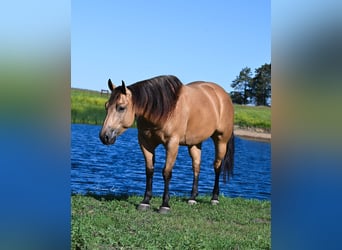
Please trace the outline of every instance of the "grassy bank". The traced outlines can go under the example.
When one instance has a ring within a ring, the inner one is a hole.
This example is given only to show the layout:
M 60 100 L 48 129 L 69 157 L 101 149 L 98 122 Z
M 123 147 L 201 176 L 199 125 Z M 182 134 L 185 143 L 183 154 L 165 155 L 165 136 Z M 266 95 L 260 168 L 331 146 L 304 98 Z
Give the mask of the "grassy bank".
M 106 101 L 107 101 L 109 96 L 105 95 L 101 95 L 100 92 L 87 90 L 77 89 L 71 89 L 71 119 L 72 123 L 91 124 L 102 124 L 104 118 L 106 114 L 104 106 Z
M 158 214 L 156 211 L 161 203 L 161 197 L 152 198 L 152 209 L 145 212 L 137 211 L 136 206 L 142 199 L 142 197 L 131 196 L 127 197 L 106 197 L 84 196 L 71 196 L 72 210 L 72 249 L 270 249 L 271 241 L 270 222 L 271 218 L 270 211 L 270 201 L 245 200 L 247 199 L 221 197 L 219 206 L 210 206 L 210 197 L 200 197 L 196 205 L 191 206 L 186 203 L 185 198 L 171 197 L 172 210 L 170 214 L 164 215 Z
M 104 104 L 108 100 L 108 96 L 106 95 L 101 96 L 100 92 L 94 91 L 85 90 L 77 89 L 71 89 L 71 119 L 72 123 L 95 124 L 102 124 L 105 114 Z M 271 126 L 271 109 L 268 107 L 257 107 L 238 105 L 234 105 L 235 109 L 235 124 L 241 127 L 260 128 L 267 130 L 270 130 Z
M 270 131 L 271 127 L 271 109 L 270 107 L 260 106 L 256 107 L 252 106 L 236 105 L 234 105 L 235 113 L 234 121 L 235 125 L 237 125 L 242 128 L 248 127 L 249 128 L 261 128 L 267 131 Z

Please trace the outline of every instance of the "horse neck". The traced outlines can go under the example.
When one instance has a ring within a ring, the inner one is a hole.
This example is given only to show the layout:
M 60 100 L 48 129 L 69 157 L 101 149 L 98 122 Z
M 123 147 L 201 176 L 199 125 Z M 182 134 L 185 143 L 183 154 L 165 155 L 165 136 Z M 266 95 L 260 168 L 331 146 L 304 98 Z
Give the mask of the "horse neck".
M 132 97 L 131 100 L 132 104 L 132 108 L 136 118 L 142 118 L 146 120 L 148 118 L 144 116 L 145 111 L 144 113 L 144 108 L 138 105 L 134 102 L 133 93 L 129 90 L 128 90 L 130 93 Z
M 156 120 L 154 120 L 152 115 L 148 112 L 146 111 L 145 107 L 137 105 L 136 103 L 132 102 L 133 106 L 133 112 L 135 113 L 135 117 L 138 123 L 138 127 L 151 128 L 160 127 L 161 125 L 160 121 Z
M 145 111 L 144 107 L 140 107 L 133 103 L 133 110 L 135 114 L 136 119 L 142 121 L 144 121 L 144 123 L 153 124 L 153 122 L 150 118 L 150 117 Z
M 161 107 L 165 108 L 163 104 L 166 98 L 166 103 L 171 102 L 164 96 L 156 96 L 158 92 L 154 93 L 151 89 L 144 89 L 147 88 L 151 88 L 151 86 L 146 86 L 140 83 L 129 86 L 129 90 L 131 91 L 132 99 L 132 103 L 136 118 L 137 117 L 141 117 L 148 122 L 157 126 L 165 123 L 170 113 L 171 106 L 166 106 L 166 110 L 161 109 Z M 142 92 L 140 91 L 145 90 Z

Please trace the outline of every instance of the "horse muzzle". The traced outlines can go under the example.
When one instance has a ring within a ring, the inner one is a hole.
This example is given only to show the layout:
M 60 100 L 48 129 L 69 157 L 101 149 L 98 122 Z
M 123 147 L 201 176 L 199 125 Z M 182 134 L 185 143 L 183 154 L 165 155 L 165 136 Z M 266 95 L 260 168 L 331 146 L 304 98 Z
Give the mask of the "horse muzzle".
M 107 145 L 114 144 L 116 140 L 117 135 L 117 131 L 115 130 L 109 130 L 105 131 L 101 131 L 99 136 L 101 141 L 102 141 L 103 144 Z

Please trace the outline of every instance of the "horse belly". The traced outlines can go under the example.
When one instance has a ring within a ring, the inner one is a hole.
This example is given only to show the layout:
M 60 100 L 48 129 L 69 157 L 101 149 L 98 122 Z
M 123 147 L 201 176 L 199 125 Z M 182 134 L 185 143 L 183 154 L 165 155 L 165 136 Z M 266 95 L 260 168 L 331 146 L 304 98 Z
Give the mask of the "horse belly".
M 205 140 L 211 136 L 215 131 L 216 125 L 215 127 L 214 122 L 210 120 L 208 115 L 202 116 L 201 117 L 199 113 L 198 115 L 199 117 L 193 120 L 191 118 L 188 122 L 185 134 L 185 141 L 187 145 L 192 145 L 197 144 Z
M 210 104 L 206 103 L 206 109 L 203 109 L 203 106 L 201 105 L 192 104 L 188 114 L 188 119 L 187 119 L 184 133 L 183 144 L 186 145 L 194 145 L 199 143 L 205 140 L 211 136 L 214 132 L 217 126 L 217 121 L 216 123 L 217 118 L 215 112 L 209 110 L 212 109 L 207 109 Z

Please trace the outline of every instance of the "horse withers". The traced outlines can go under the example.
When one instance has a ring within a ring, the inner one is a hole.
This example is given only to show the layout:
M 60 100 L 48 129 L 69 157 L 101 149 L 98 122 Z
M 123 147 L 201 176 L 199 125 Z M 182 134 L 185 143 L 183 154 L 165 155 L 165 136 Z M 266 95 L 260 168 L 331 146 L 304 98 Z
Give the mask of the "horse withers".
M 127 86 L 123 81 L 121 86 L 115 87 L 109 78 L 108 86 L 111 91 L 111 95 L 105 107 L 107 113 L 99 136 L 103 144 L 113 144 L 118 136 L 131 126 L 136 118 L 138 131 L 138 140 L 145 159 L 146 167 L 146 188 L 144 198 L 138 207 L 139 210 L 149 209 L 152 196 L 152 181 L 154 172 L 155 150 L 158 145 L 162 144 L 166 150 L 166 161 L 163 169 L 164 189 L 162 205 L 159 210 L 162 214 L 170 211 L 169 200 L 169 185 L 172 175 L 172 170 L 177 156 L 179 145 L 186 145 L 192 159 L 193 177 L 193 183 L 189 204 L 195 204 L 198 193 L 198 183 L 201 159 L 201 146 L 203 141 L 210 137 L 212 138 L 215 146 L 215 158 L 214 163 L 215 179 L 212 196 L 211 203 L 218 204 L 219 188 L 219 179 L 222 168 L 225 180 L 233 173 L 234 157 L 234 138 L 233 129 L 234 111 L 232 102 L 228 94 L 218 85 L 214 83 L 199 81 L 183 85 L 177 77 L 169 75 L 156 77 Z

